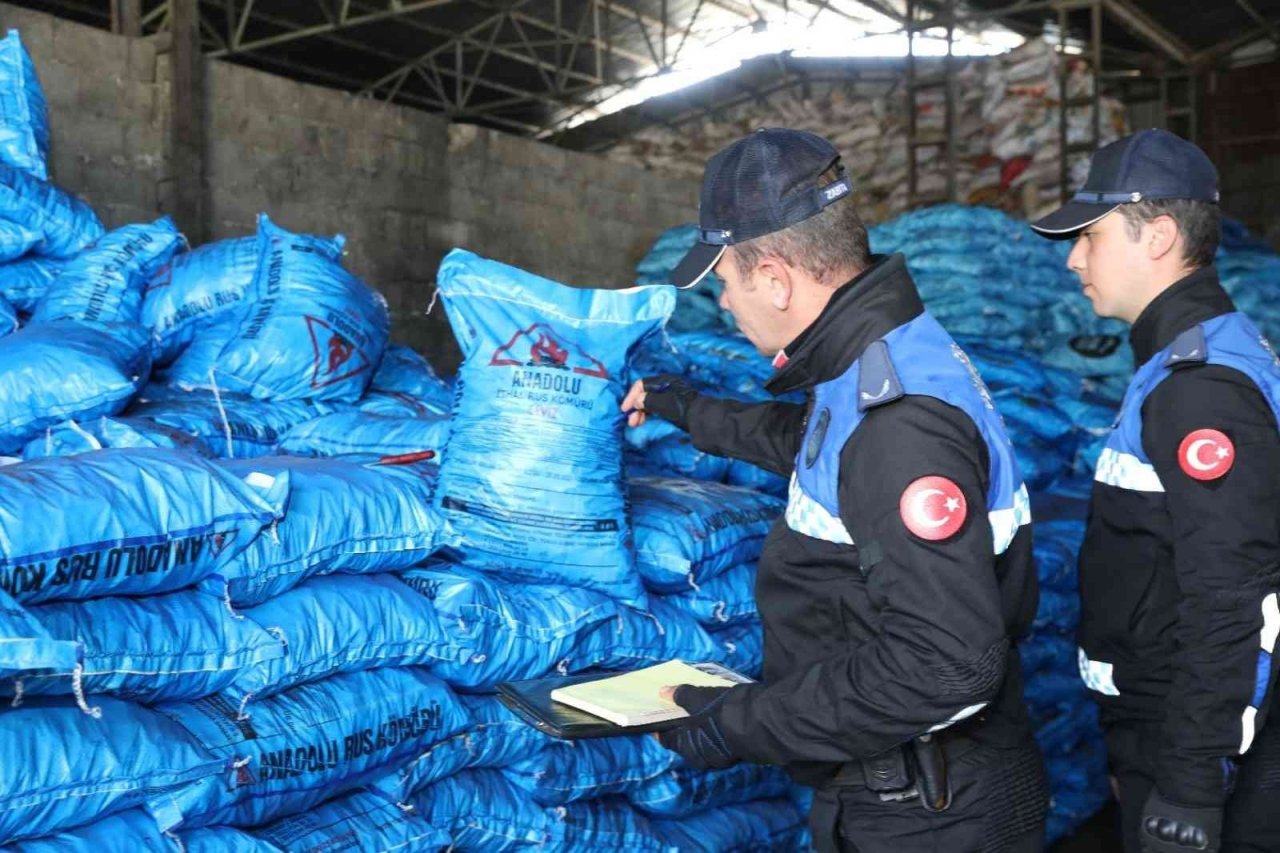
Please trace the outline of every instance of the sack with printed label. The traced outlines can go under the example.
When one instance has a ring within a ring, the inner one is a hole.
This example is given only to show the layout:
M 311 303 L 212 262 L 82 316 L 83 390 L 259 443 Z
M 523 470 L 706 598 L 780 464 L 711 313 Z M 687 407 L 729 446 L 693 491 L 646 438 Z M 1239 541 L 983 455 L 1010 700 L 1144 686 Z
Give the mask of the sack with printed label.
M 53 637 L 48 631 L 30 612 L 19 605 L 6 592 L 0 591 L 0 680 L 36 671 L 46 670 L 70 674 L 80 662 L 80 645 L 73 640 Z
M 72 457 L 38 460 L 0 468 L 0 587 L 21 603 L 160 593 L 183 588 L 226 569 L 265 527 L 281 516 L 288 494 L 288 475 L 245 470 L 243 479 L 195 455 L 160 449 L 119 449 Z
M 25 696 L 48 694 L 106 694 L 146 703 L 200 698 L 226 688 L 244 670 L 281 658 L 285 651 L 283 640 L 252 621 L 234 617 L 219 598 L 193 590 L 137 598 L 102 598 L 85 601 L 49 603 L 31 608 L 31 614 L 56 639 L 81 645 L 83 665 L 77 675 L 34 673 L 0 684 L 0 692 Z
M 46 429 L 43 435 L 30 441 L 22 452 L 23 459 L 30 460 L 55 456 L 67 456 L 109 448 L 164 448 L 183 451 L 211 459 L 214 454 L 201 439 L 151 421 L 136 418 L 103 416 L 91 419 L 82 424 L 72 420 Z
M 50 141 L 46 100 L 33 63 L 23 44 L 18 30 L 10 29 L 4 39 L 0 40 L 0 162 L 24 171 L 40 179 L 47 179 L 47 163 Z
M 376 787 L 397 802 L 407 802 L 413 793 L 430 784 L 468 768 L 502 768 L 533 757 L 555 741 L 549 736 L 543 734 L 513 713 L 494 695 L 459 695 L 469 720 L 466 728 L 449 738 L 436 744 L 400 769 L 375 783 Z
M 681 433 L 649 442 L 641 452 L 628 450 L 626 458 L 629 478 L 634 479 L 645 477 L 676 478 L 717 483 L 722 482 L 727 478 L 732 461 L 728 458 L 711 454 L 697 448 L 688 435 Z
M 591 853 L 602 850 L 648 851 L 652 853 L 678 853 L 678 848 L 674 848 L 662 838 L 646 816 L 635 810 L 623 797 L 603 797 L 598 799 L 574 802 L 554 810 L 553 832 L 555 837 L 555 849 L 572 853 Z M 733 849 L 716 847 L 711 849 Z
M 478 572 L 449 567 L 441 569 L 415 569 L 401 573 L 399 577 L 433 604 L 441 628 L 448 634 L 453 645 L 468 652 L 450 661 L 441 660 L 432 665 L 432 671 L 456 688 L 474 691 L 492 690 L 499 682 L 539 677 L 559 667 L 565 668 L 578 658 L 577 645 L 595 630 L 611 626 L 622 608 L 605 595 L 578 588 L 555 585 L 505 584 Z
M 388 340 L 390 322 L 385 298 L 340 266 L 343 239 L 294 234 L 275 225 L 263 214 L 258 223 L 258 264 L 242 309 L 219 318 L 215 325 L 202 331 L 195 342 L 166 370 L 166 382 L 187 389 L 217 388 L 269 400 L 312 399 L 349 402 L 358 401 L 372 377 Z
M 439 292 L 464 355 L 450 443 L 443 462 L 437 504 L 445 515 L 448 543 L 462 551 L 466 563 L 522 581 L 564 583 L 601 591 L 631 606 L 644 607 L 645 594 L 634 569 L 622 466 L 622 400 L 627 359 L 645 338 L 659 330 L 675 304 L 671 287 L 614 291 L 571 288 L 458 249 L 446 256 L 438 274 Z
M 667 844 L 680 851 L 756 850 L 809 850 L 809 835 L 805 811 L 789 799 L 775 798 L 722 807 L 677 819 L 651 821 L 653 829 Z
M 694 770 L 678 760 L 669 770 L 629 791 L 627 795 L 632 805 L 654 817 L 681 818 L 704 811 L 764 798 L 785 796 L 795 787 L 790 778 L 781 768 L 747 763 L 741 763 L 720 771 Z
M 318 851 L 343 850 L 379 853 L 445 850 L 451 843 L 446 830 L 431 825 L 425 818 L 374 792 L 361 790 L 328 801 L 302 814 L 291 816 L 248 831 L 252 836 L 268 844 L 273 851 Z
M 322 801 L 384 775 L 396 765 L 424 752 L 428 746 L 457 732 L 466 725 L 465 711 L 443 683 L 422 668 L 406 667 L 341 674 L 313 684 L 304 684 L 255 705 L 247 717 L 227 698 L 216 695 L 195 702 L 162 704 L 154 710 L 188 731 L 203 748 L 233 766 L 197 809 L 187 812 L 184 826 L 255 825 L 310 809 Z
M 202 748 L 184 729 L 153 710 L 106 696 L 95 701 L 95 713 L 85 713 L 77 703 L 68 699 L 34 697 L 0 715 L 0 844 L 47 835 L 139 805 L 183 813 L 209 792 L 227 762 Z
M 368 454 L 380 456 L 396 456 L 431 451 L 439 458 L 449 440 L 450 420 L 447 416 L 431 414 L 410 417 L 374 414 L 362 408 L 331 413 L 299 424 L 283 436 L 279 446 L 280 452 L 298 456 L 324 457 L 357 454 Z
M 159 822 L 142 808 L 132 808 L 79 827 L 29 841 L 17 843 L 6 849 L 15 853 L 135 853 L 140 850 L 149 851 L 172 851 L 178 853 L 175 841 L 161 830 Z
M 370 390 L 405 395 L 425 402 L 434 413 L 446 415 L 450 413 L 454 395 L 452 384 L 439 376 L 424 357 L 410 347 L 396 344 L 386 348 L 380 365 L 370 385 Z
M 201 331 L 209 327 L 216 319 L 241 309 L 258 266 L 258 240 L 256 235 L 213 242 L 177 256 L 154 272 L 146 283 L 140 321 L 153 332 L 153 358 L 158 365 L 169 364 L 188 347 Z
M 224 693 L 244 707 L 251 700 L 261 700 L 298 685 L 342 673 L 390 666 L 423 665 L 458 654 L 439 625 L 431 603 L 391 574 L 318 577 L 244 612 L 246 619 L 278 635 L 286 646 L 285 653 L 242 670 Z
M 694 619 L 656 596 L 651 601 L 651 611 L 645 613 L 622 607 L 614 618 L 597 625 L 584 635 L 575 646 L 569 669 L 579 671 L 597 667 L 612 670 L 634 670 L 675 659 L 691 662 L 722 661 L 724 651 Z
M 71 258 L 104 234 L 103 225 L 87 204 L 50 183 L 4 163 L 0 163 L 0 218 L 22 225 L 40 235 L 39 242 L 33 247 L 35 254 L 56 258 Z
M 436 466 L 426 463 L 398 464 L 363 463 L 334 459 L 304 459 L 280 456 L 222 462 L 222 467 L 236 476 L 247 477 L 258 471 L 290 480 L 289 511 L 267 534 L 258 538 L 207 585 L 238 607 L 253 606 L 288 591 L 310 577 L 335 573 L 368 574 L 407 568 L 425 560 L 436 547 L 438 519 L 430 503 L 436 480 Z
M 576 801 L 632 791 L 667 773 L 679 757 L 649 735 L 552 742 L 541 751 L 505 767 L 502 771 L 542 806 L 557 806 Z
M 29 314 L 34 311 L 52 283 L 66 265 L 67 261 L 30 255 L 8 263 L 0 264 L 0 296 L 8 300 L 16 310 Z
M 738 487 L 668 478 L 640 478 L 631 481 L 632 518 L 635 534 L 637 566 L 647 587 L 656 592 L 681 592 L 700 585 L 735 566 L 758 559 L 769 531 L 785 509 L 785 501 Z
M 470 769 L 447 777 L 416 792 L 409 804 L 431 824 L 448 831 L 452 839 L 452 849 L 458 853 L 497 853 L 539 847 L 551 847 L 555 839 L 553 815 L 535 802 L 523 791 L 499 771 L 490 769 Z
M 146 380 L 150 369 L 146 345 L 146 330 L 131 323 L 106 328 L 67 321 L 25 327 L 0 339 L 0 455 L 18 452 L 46 429 L 69 419 L 83 420 L 120 412 Z
M 713 629 L 758 619 L 758 612 L 755 597 L 756 564 L 749 563 L 730 569 L 725 573 L 703 582 L 697 587 L 662 597 L 666 603 L 692 617 L 706 628 Z
M 150 275 L 183 247 L 184 241 L 170 217 L 163 217 L 151 223 L 124 226 L 108 233 L 67 262 L 42 299 L 32 317 L 32 324 L 69 319 L 89 323 L 139 323 L 143 289 Z

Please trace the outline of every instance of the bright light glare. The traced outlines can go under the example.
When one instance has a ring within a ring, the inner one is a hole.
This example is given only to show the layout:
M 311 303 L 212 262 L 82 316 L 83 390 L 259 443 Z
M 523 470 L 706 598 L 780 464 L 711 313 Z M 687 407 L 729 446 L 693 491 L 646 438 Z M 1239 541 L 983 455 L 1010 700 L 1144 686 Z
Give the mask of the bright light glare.
M 647 78 L 630 87 L 604 87 L 596 104 L 568 118 L 558 129 L 571 128 L 660 96 L 680 90 L 736 69 L 745 61 L 761 56 L 786 53 L 798 58 L 905 57 L 908 51 L 907 38 L 904 32 L 873 32 L 836 16 L 822 15 L 812 21 L 791 14 L 787 20 L 770 21 L 767 27 L 756 32 L 747 25 L 712 44 L 696 43 L 696 38 L 690 38 L 680 63 L 670 71 Z M 953 53 L 958 56 L 984 56 L 1004 53 L 1022 44 L 1022 37 L 1004 28 L 978 32 L 958 31 L 953 44 Z M 914 53 L 921 56 L 941 56 L 946 54 L 945 31 L 938 29 L 916 35 Z

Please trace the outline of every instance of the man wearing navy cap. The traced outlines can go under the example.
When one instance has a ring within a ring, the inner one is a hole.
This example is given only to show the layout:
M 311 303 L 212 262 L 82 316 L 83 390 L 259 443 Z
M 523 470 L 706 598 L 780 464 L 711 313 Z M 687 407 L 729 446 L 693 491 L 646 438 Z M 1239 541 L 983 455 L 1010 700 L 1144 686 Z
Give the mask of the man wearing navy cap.
M 1280 438 L 1280 364 L 1267 341 L 1221 288 L 1213 261 L 1221 233 L 1216 170 L 1201 149 L 1165 131 L 1149 129 L 1107 146 L 1095 153 L 1085 186 L 1069 204 L 1031 226 L 1048 238 L 1077 240 L 1067 260 L 1098 314 L 1132 323 L 1131 342 L 1138 367 L 1097 467 L 1087 532 L 1080 558 L 1082 613 L 1079 660 L 1082 678 L 1100 704 L 1127 852 L 1280 851 L 1280 723 L 1269 721 L 1276 681 L 1275 643 L 1280 629 Z
M 701 394 L 678 376 L 654 376 L 634 385 L 623 404 L 635 426 L 652 413 L 683 427 L 703 451 L 744 459 L 792 478 L 787 508 L 763 547 L 755 595 L 766 630 L 763 682 L 720 689 L 680 686 L 673 699 L 692 714 L 685 724 L 660 738 L 696 768 L 724 768 L 741 761 L 780 765 L 816 792 L 810 820 L 817 850 L 869 853 L 1039 851 L 1043 843 L 1046 784 L 1024 707 L 1016 640 L 1030 625 L 1038 602 L 1027 494 L 1009 440 L 987 390 L 962 350 L 924 309 L 901 255 L 872 256 L 838 154 L 827 141 L 810 133 L 769 128 L 737 141 L 711 159 L 704 175 L 700 209 L 701 240 L 674 274 L 678 285 L 690 286 L 712 269 L 724 280 L 722 303 L 760 352 L 774 359 L 773 394 L 804 391 L 809 403 L 746 404 Z

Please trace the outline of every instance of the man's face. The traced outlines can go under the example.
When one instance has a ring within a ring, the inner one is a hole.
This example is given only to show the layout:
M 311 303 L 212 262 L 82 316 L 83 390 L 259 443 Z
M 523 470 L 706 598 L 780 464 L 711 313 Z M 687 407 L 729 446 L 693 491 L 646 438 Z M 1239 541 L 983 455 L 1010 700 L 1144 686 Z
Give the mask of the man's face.
M 721 308 L 732 315 L 739 329 L 762 354 L 772 357 L 790 341 L 779 341 L 778 312 L 773 303 L 773 295 L 768 285 L 755 270 L 745 276 L 740 273 L 733 255 L 734 250 L 731 246 L 721 257 L 715 266 L 714 271 L 724 284 L 719 303 Z
M 1150 261 L 1144 249 L 1142 240 L 1135 241 L 1129 235 L 1123 215 L 1117 209 L 1084 229 L 1078 236 L 1067 261 L 1068 267 L 1080 277 L 1084 295 L 1089 298 L 1098 316 L 1118 318 L 1132 323 L 1140 312 L 1144 299 L 1144 286 Z

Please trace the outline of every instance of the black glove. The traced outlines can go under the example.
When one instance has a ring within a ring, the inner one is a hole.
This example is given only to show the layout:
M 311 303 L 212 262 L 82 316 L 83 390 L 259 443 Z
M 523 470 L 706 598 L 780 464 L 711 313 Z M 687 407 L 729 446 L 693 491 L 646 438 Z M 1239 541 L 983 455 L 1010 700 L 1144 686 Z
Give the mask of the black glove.
M 661 417 L 687 432 L 688 428 L 688 414 L 693 402 L 698 398 L 698 393 L 683 376 L 675 374 L 663 374 L 641 380 L 645 390 L 644 411 Z
M 659 733 L 659 739 L 663 746 L 681 755 L 691 768 L 704 770 L 716 770 L 728 768 L 740 761 L 732 753 L 722 735 L 715 718 L 715 711 L 724 700 L 730 688 L 683 685 L 676 689 L 672 700 L 691 715 L 680 727 Z
M 1139 826 L 1139 838 L 1143 853 L 1201 853 L 1215 853 L 1220 849 L 1223 814 L 1223 807 L 1188 807 L 1169 802 L 1153 789 L 1144 806 Z

